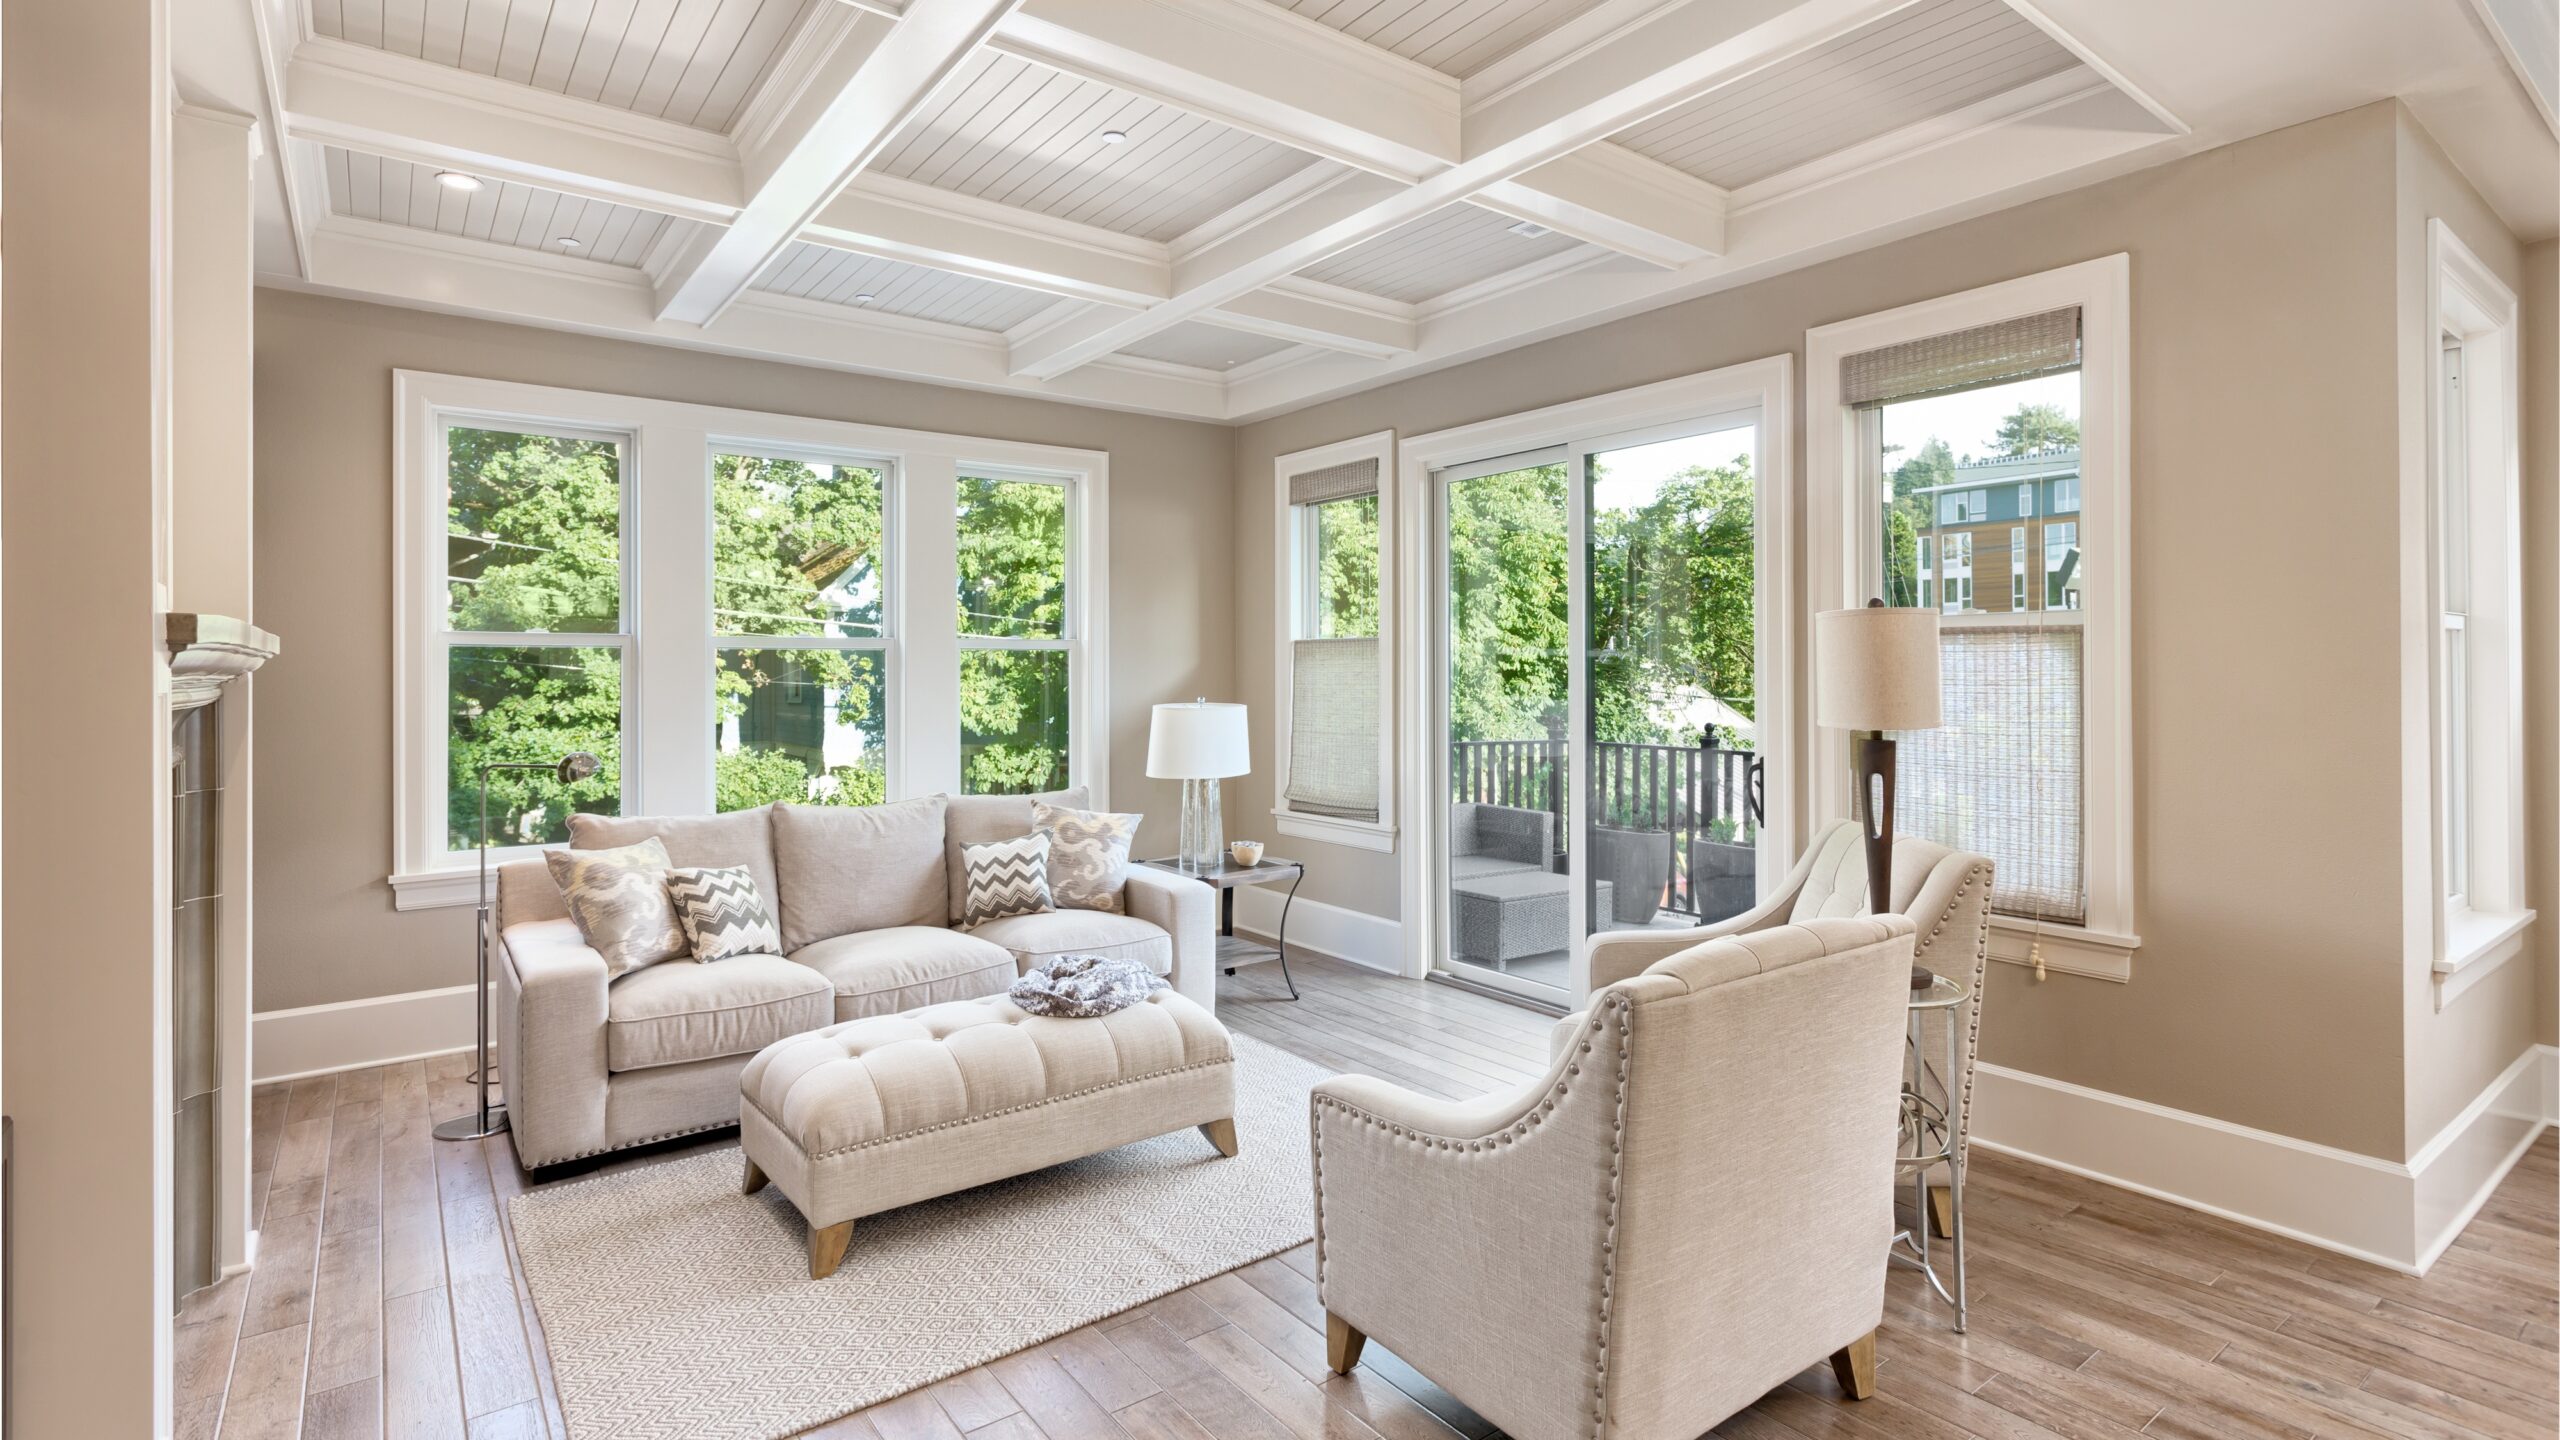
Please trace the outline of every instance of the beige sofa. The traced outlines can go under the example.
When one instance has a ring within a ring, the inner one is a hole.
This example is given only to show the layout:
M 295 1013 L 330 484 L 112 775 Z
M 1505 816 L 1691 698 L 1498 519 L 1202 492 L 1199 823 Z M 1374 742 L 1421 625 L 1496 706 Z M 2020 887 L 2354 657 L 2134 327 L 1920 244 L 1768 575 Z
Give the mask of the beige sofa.
M 775 912 L 787 955 L 661 962 L 609 981 L 602 958 L 584 944 L 542 860 L 502 865 L 497 887 L 496 1030 L 500 1069 L 519 1161 L 535 1167 L 739 1122 L 739 1071 L 767 1044 L 835 1023 L 1001 993 L 1021 971 L 1059 952 L 1098 953 L 1143 961 L 1203 1009 L 1215 1009 L 1214 894 L 1201 883 L 1132 865 L 1122 914 L 1073 909 L 1000 920 L 963 932 L 960 846 L 1028 834 L 1033 796 L 932 797 L 873 807 L 772 806 L 710 817 L 575 818 L 572 848 L 605 848 L 658 836 L 677 865 L 744 865 Z M 1080 788 L 1035 797 L 1075 809 L 1090 804 Z
M 1912 921 L 1890 915 L 1813 921 L 1695 945 L 1601 991 L 1543 1078 L 1515 1092 L 1451 1103 L 1358 1075 L 1324 1080 L 1312 1093 L 1318 1283 L 1332 1368 L 1347 1373 L 1370 1335 L 1508 1435 L 1551 1440 L 1691 1440 L 1826 1356 L 1854 1396 L 1871 1387 L 1893 1217 L 1894 1163 Z

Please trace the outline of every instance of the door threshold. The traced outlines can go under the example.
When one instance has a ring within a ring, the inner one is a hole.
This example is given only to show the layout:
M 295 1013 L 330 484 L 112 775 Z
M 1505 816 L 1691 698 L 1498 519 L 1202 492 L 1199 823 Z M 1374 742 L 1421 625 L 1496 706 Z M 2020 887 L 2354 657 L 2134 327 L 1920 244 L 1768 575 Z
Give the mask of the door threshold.
M 1427 972 L 1426 981 L 1483 996 L 1534 1012 L 1559 1017 L 1571 1012 L 1564 1002 L 1543 1000 L 1439 970 Z

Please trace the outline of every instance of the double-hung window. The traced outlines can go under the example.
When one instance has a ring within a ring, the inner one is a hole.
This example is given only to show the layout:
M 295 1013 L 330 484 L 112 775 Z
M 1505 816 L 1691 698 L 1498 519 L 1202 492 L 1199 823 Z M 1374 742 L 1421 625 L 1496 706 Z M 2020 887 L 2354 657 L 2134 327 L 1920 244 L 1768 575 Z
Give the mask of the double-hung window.
M 1107 456 L 1093 452 L 403 371 L 398 376 L 394 894 L 401 908 L 471 902 L 480 834 L 480 779 L 490 764 L 487 845 L 497 860 L 568 839 L 570 814 L 695 814 L 772 804 L 867 805 L 941 792 L 1014 793 L 1083 785 L 1108 804 L 1101 576 Z M 565 784 L 549 766 L 577 750 L 599 757 L 594 775 Z
M 1899 736 L 1898 829 L 1993 858 L 1994 957 L 2120 980 L 2129 975 L 2134 929 L 2127 541 L 2126 262 L 2120 255 L 1809 332 L 1808 429 L 1817 608 L 1916 603 L 1940 611 L 1943 725 Z M 1816 797 L 1828 813 L 1848 814 L 1851 801 L 1844 747 L 1825 744 L 1817 756 Z M 2106 563 L 2084 566 L 2085 538 Z
M 1275 823 L 1285 833 L 1380 851 L 1393 847 L 1385 697 L 1388 669 L 1385 596 L 1387 521 L 1381 485 L 1392 464 L 1393 435 L 1384 432 L 1280 457 L 1275 468 L 1275 565 L 1280 584 L 1277 693 L 1280 771 Z
M 2521 707 L 2520 475 L 2515 297 L 2440 221 L 2431 222 L 2429 460 L 2426 468 L 2432 536 L 2428 554 L 2431 665 L 2408 667 L 2429 677 L 2433 736 L 2427 751 L 2435 821 L 2422 841 L 2434 854 L 2413 856 L 2415 873 L 2433 873 L 2442 913 L 2432 960 L 2439 1008 L 2523 949 L 2525 927 L 2535 918 L 2524 902 Z

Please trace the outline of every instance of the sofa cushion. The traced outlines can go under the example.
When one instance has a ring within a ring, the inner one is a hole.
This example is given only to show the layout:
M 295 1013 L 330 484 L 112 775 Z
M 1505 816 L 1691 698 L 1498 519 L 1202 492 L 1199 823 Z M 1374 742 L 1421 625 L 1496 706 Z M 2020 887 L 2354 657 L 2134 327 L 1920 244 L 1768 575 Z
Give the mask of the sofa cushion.
M 784 947 L 791 953 L 831 937 L 904 926 L 937 926 L 945 923 L 944 797 L 932 796 L 890 804 L 854 807 L 776 805 L 774 819 L 775 852 L 781 882 L 776 895 Z
M 834 991 L 834 1020 L 841 1021 L 897 1013 L 920 1006 L 1001 994 L 1017 975 L 1015 956 L 998 944 L 936 925 L 892 927 L 836 936 L 795 951 L 790 959 L 824 977 Z
M 968 934 L 1003 947 L 1012 955 L 1019 969 L 1025 971 L 1060 953 L 1090 954 L 1139 961 L 1158 974 L 1169 974 L 1172 967 L 1172 939 L 1159 925 L 1126 914 L 1084 910 L 1059 910 L 995 920 L 976 926 Z
M 613 983 L 608 994 L 607 1069 L 622 1072 L 750 1053 L 785 1038 L 834 1023 L 827 978 L 777 955 L 741 955 L 713 963 L 674 959 L 634 972 Z
M 715 815 L 624 817 L 572 813 L 568 819 L 571 849 L 609 849 L 656 837 L 666 848 L 672 867 L 744 867 L 750 872 L 770 908 L 778 891 L 772 805 Z
M 1060 791 L 1026 795 L 946 796 L 945 834 L 947 889 L 944 923 L 959 924 L 967 913 L 965 872 L 958 853 L 963 846 L 1017 838 L 1029 834 L 1034 827 L 1032 805 L 1035 800 L 1070 809 L 1090 808 L 1088 787 L 1078 786 Z

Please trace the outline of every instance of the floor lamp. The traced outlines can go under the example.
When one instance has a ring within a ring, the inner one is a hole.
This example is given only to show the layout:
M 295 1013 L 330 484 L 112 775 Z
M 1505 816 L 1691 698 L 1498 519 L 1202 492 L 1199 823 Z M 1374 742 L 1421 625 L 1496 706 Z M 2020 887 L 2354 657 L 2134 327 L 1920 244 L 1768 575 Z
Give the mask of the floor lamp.
M 1815 623 L 1816 724 L 1852 732 L 1852 772 L 1867 861 L 1869 911 L 1880 914 L 1892 908 L 1892 855 L 1897 746 L 1884 732 L 1934 729 L 1941 724 L 1939 615 L 1933 610 L 1885 607 L 1880 599 L 1863 608 L 1819 613 Z
M 479 778 L 478 835 L 479 879 L 475 917 L 475 1074 L 477 1082 L 477 1109 L 436 1124 L 432 1133 L 439 1140 L 479 1139 L 508 1129 L 504 1104 L 492 1106 L 489 1095 L 488 995 L 491 909 L 488 886 L 488 794 L 490 775 L 499 770 L 551 771 L 564 786 L 589 777 L 599 769 L 599 759 L 589 752 L 572 752 L 556 762 L 495 762 L 482 767 Z

